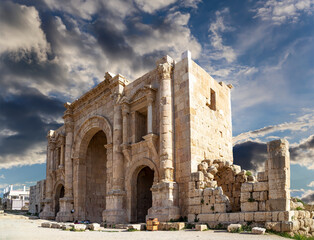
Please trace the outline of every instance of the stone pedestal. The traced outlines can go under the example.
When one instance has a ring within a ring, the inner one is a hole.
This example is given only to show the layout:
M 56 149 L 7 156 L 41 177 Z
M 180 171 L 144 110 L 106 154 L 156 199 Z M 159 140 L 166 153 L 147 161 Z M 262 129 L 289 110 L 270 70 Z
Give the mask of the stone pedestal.
M 57 214 L 56 219 L 56 221 L 61 222 L 71 222 L 74 220 L 73 213 L 71 213 L 71 211 L 73 208 L 73 198 L 69 198 L 65 197 L 59 200 L 60 204 L 60 210 Z
M 157 218 L 161 222 L 168 221 L 171 219 L 178 219 L 180 216 L 180 210 L 178 206 L 178 199 L 179 193 L 178 188 L 178 184 L 174 182 L 161 182 L 152 186 L 152 190 L 153 206 L 148 211 L 147 219 L 148 218 Z
M 107 223 L 127 223 L 127 214 L 125 206 L 126 205 L 125 201 L 126 197 L 126 195 L 125 191 L 117 190 L 113 190 L 108 193 L 108 194 L 106 198 L 106 202 L 107 206 L 106 205 L 106 210 L 104 210 L 102 214 L 103 218 L 103 221 Z
M 47 199 L 47 198 L 42 202 L 44 202 L 45 206 L 44 204 L 44 209 L 39 215 L 40 218 L 42 219 L 53 220 L 55 219 L 55 215 L 52 208 L 52 199 Z

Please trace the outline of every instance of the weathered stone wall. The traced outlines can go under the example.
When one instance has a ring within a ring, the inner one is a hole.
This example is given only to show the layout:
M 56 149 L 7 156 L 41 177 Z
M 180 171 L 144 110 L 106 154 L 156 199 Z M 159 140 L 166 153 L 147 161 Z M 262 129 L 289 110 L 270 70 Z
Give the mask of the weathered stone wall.
M 43 209 L 43 201 L 45 197 L 45 180 L 41 180 L 36 183 L 36 185 L 30 187 L 29 204 L 29 212 L 33 214 L 39 214 Z
M 189 97 L 190 105 L 191 145 L 191 150 L 192 172 L 197 171 L 197 166 L 201 161 L 202 159 L 223 160 L 233 161 L 232 148 L 232 134 L 231 115 L 230 92 L 230 86 L 226 86 L 223 82 L 219 83 L 214 80 L 207 72 L 191 60 L 189 67 Z
M 190 142 L 191 144 L 190 133 L 190 122 L 189 79 L 189 65 L 192 60 L 186 58 L 176 64 L 174 70 L 174 111 L 175 133 L 175 180 L 179 183 L 180 189 L 179 205 L 181 210 L 181 216 L 187 216 L 188 212 L 188 198 L 189 188 L 188 183 L 190 179 L 191 171 L 191 149 Z

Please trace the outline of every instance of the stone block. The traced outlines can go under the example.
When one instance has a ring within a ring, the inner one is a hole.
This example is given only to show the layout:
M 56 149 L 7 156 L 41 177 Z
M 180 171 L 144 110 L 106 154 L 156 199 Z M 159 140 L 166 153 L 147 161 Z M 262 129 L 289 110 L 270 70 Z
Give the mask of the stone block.
M 242 224 L 230 224 L 227 228 L 228 232 L 236 232 L 240 230 L 242 226 L 240 225 Z
M 41 227 L 46 228 L 51 228 L 51 223 L 49 222 L 43 222 L 41 225 Z
M 254 212 L 258 211 L 258 202 L 244 202 L 246 203 L 241 203 L 241 211 L 244 212 Z
M 227 211 L 226 204 L 224 203 L 215 203 L 214 206 L 214 212 L 218 213 L 222 213 Z
M 198 231 L 203 231 L 208 229 L 207 226 L 208 225 L 202 224 L 198 224 L 195 226 L 195 230 Z
M 74 227 L 73 226 L 64 224 L 64 226 L 63 224 L 61 228 L 63 229 L 61 230 L 70 230 Z
M 258 234 L 261 235 L 265 234 L 266 229 L 264 228 L 257 227 L 253 227 L 252 229 L 252 233 L 254 234 Z
M 218 222 L 229 222 L 229 213 L 216 213 L 215 216 L 215 221 Z
M 194 222 L 195 216 L 194 212 L 193 214 L 189 213 L 191 214 L 188 214 L 188 222 Z M 160 222 L 159 227 L 161 227 L 162 222 Z M 200 215 L 202 215 L 201 213 Z
M 246 212 L 244 213 L 245 215 L 245 221 L 248 222 L 253 222 L 254 220 L 254 212 Z
M 278 221 L 291 221 L 292 219 L 293 214 L 294 216 L 294 211 L 282 211 L 278 213 Z
M 199 214 L 201 213 L 201 205 L 195 205 L 193 206 L 189 206 L 189 211 L 190 213 Z
M 211 188 L 205 188 L 203 193 L 205 197 L 206 196 L 210 196 L 213 195 L 213 190 L 215 189 Z
M 248 202 L 248 199 L 251 198 L 251 192 L 241 192 L 240 199 L 240 201 L 244 203 L 244 202 Z
M 265 222 L 266 220 L 266 216 L 265 212 L 255 212 L 254 215 L 254 221 L 259 222 Z
M 268 191 L 269 188 L 268 183 L 269 182 L 257 182 L 253 183 L 253 191 L 255 192 Z
M 210 213 L 208 214 L 200 214 L 196 217 L 200 219 L 198 220 L 201 222 L 214 222 L 215 220 L 215 214 L 211 213 L 213 214 Z M 194 219 L 193 220 L 194 222 Z M 189 221 L 190 223 L 190 220 Z
M 185 228 L 185 223 L 183 222 L 177 222 L 175 223 L 174 223 L 176 231 L 177 230 L 181 230 Z
M 293 230 L 293 222 L 291 221 L 285 221 L 281 223 L 281 231 L 284 232 L 292 232 Z
M 260 199 L 260 192 L 253 192 L 252 194 L 252 198 L 257 201 L 261 200 Z
M 59 228 L 61 228 L 61 224 L 57 223 L 51 223 L 51 228 L 61 229 Z
M 221 187 L 218 187 L 213 190 L 213 195 L 222 195 L 223 193 L 223 191 Z
M 240 221 L 240 217 L 238 212 L 234 213 L 229 213 L 229 221 L 233 223 L 238 223 Z
M 213 204 L 209 204 L 208 202 L 204 204 L 203 204 L 201 208 L 201 213 L 213 213 L 214 211 L 214 206 Z
M 100 228 L 100 224 L 96 223 L 90 223 L 92 224 L 88 224 L 87 227 L 89 229 L 95 231 L 99 231 L 101 227 Z
M 260 191 L 260 195 L 259 200 L 264 201 L 268 200 L 268 192 L 266 191 L 262 191 L 261 193 Z
M 253 190 L 253 183 L 246 183 L 248 182 L 244 183 L 241 185 L 241 193 L 244 192 L 252 192 Z
M 257 177 L 257 181 L 260 182 L 267 182 L 268 180 L 268 176 L 266 172 L 258 172 Z
M 278 220 L 278 216 L 279 212 L 272 212 L 272 220 L 273 222 L 277 222 Z
M 272 212 L 267 212 L 266 211 L 265 216 L 267 222 L 271 222 L 272 220 Z
M 196 181 L 194 182 L 199 181 L 204 181 L 204 176 L 203 172 L 199 171 L 191 173 L 191 181 Z
M 265 228 L 268 230 L 272 230 L 277 232 L 281 232 L 281 222 L 266 222 L 265 224 Z
M 86 229 L 86 225 L 84 224 L 74 224 L 74 230 L 81 231 L 85 231 Z
M 245 222 L 245 213 L 243 212 L 239 212 L 239 222 Z
M 261 201 L 257 204 L 259 204 L 258 209 L 260 211 L 265 211 L 266 209 L 266 202 L 265 201 Z
M 215 203 L 225 203 L 229 201 L 229 198 L 225 195 L 216 195 L 215 198 Z

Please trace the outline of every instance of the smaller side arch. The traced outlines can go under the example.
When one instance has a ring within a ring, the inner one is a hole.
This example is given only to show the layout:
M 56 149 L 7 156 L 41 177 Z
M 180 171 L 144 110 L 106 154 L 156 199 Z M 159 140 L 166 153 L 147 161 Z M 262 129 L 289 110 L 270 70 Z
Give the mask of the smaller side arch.
M 139 173 L 143 168 L 148 167 L 152 170 L 154 171 L 154 183 L 160 182 L 159 181 L 159 171 L 156 165 L 151 159 L 147 158 L 144 158 L 140 160 L 135 162 L 131 162 L 131 166 L 128 170 L 126 174 L 126 181 L 125 179 L 127 194 L 127 200 L 128 218 L 129 222 L 136 221 L 134 214 L 136 205 L 135 206 L 136 200 L 136 196 L 134 195 L 136 191 L 136 186 L 135 188 L 133 187 L 137 185 L 137 178 Z

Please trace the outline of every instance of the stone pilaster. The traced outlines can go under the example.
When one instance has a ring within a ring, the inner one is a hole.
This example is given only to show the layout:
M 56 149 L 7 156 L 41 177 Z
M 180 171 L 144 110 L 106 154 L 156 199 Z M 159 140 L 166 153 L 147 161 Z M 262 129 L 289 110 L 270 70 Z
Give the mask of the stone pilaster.
M 171 219 L 177 219 L 180 215 L 180 211 L 178 205 L 178 184 L 174 181 L 173 152 L 173 117 L 172 94 L 171 86 L 172 82 L 172 75 L 173 61 L 169 56 L 165 56 L 162 60 L 158 62 L 157 68 L 160 75 L 160 131 L 159 141 L 160 145 L 159 155 L 160 159 L 160 182 L 152 186 L 153 206 L 148 211 L 148 217 L 157 217 L 161 221 L 168 221 Z
M 290 163 L 289 144 L 287 140 L 281 139 L 272 141 L 267 144 L 268 158 L 266 166 L 268 167 L 269 194 L 269 211 L 290 211 Z
M 73 214 L 70 212 L 73 208 L 74 201 L 73 196 L 73 167 L 71 155 L 71 151 L 73 143 L 74 131 L 73 111 L 72 107 L 70 103 L 65 104 L 66 109 L 65 113 L 63 117 L 65 126 L 66 137 L 65 138 L 65 151 L 64 155 L 65 175 L 65 195 L 60 201 L 60 210 L 56 217 L 57 221 L 73 221 Z M 63 158 L 63 154 L 61 151 L 61 159 Z M 61 162 L 62 165 L 62 159 Z
M 131 161 L 131 157 L 130 146 L 128 141 L 128 137 L 129 131 L 128 133 L 129 119 L 129 105 L 126 103 L 124 103 L 120 106 L 122 107 L 123 125 L 123 143 L 121 146 L 123 154 L 126 160 L 129 162 Z
M 111 83 L 110 87 L 112 92 L 111 97 L 113 101 L 114 108 L 113 131 L 113 141 L 112 146 L 113 150 L 112 155 L 113 162 L 112 167 L 112 185 L 111 190 L 108 191 L 106 199 L 106 209 L 103 213 L 103 219 L 109 223 L 124 223 L 127 221 L 126 206 L 126 194 L 124 190 L 124 157 L 122 152 L 121 145 L 123 142 L 123 132 L 122 111 L 120 103 L 121 98 L 125 86 L 128 82 L 122 75 L 118 75 L 111 79 Z
M 44 209 L 43 210 L 40 214 L 40 218 L 45 219 L 52 220 L 50 219 L 55 219 L 55 216 L 53 211 L 52 200 L 52 188 L 53 183 L 52 174 L 51 174 L 53 170 L 53 151 L 55 147 L 55 144 L 53 140 L 54 135 L 54 131 L 50 130 L 48 133 L 47 138 L 48 142 L 47 151 L 46 174 L 46 191 L 45 198 L 43 201 L 44 205 Z

